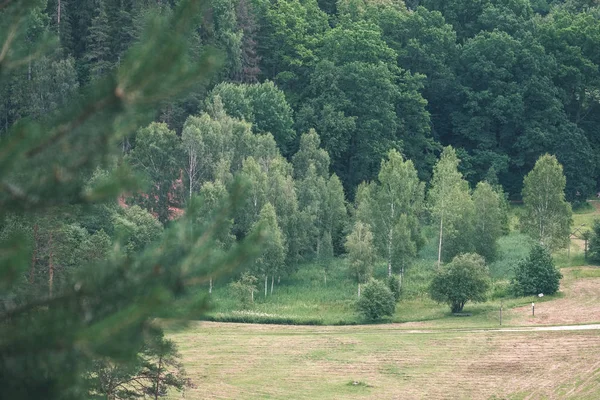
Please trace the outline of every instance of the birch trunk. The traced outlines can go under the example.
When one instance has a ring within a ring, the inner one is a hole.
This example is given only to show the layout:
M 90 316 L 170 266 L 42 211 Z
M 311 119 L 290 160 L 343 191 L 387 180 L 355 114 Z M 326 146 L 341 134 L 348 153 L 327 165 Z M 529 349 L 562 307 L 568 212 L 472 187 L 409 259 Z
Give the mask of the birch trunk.
M 268 277 L 269 276 L 265 275 L 264 291 L 265 297 L 266 299 L 267 295 L 268 281 Z
M 441 265 L 441 253 L 442 249 L 443 229 L 443 223 L 444 215 L 442 210 L 442 213 L 440 221 L 440 229 L 439 238 L 438 257 L 438 269 Z
M 210 277 L 209 282 L 209 294 L 212 294 L 213 282 L 212 277 Z
M 273 295 L 274 281 L 274 275 L 272 275 L 271 284 L 270 294 Z
M 403 270 L 403 266 L 402 269 L 400 273 L 399 274 L 399 285 L 400 287 L 402 286 Z

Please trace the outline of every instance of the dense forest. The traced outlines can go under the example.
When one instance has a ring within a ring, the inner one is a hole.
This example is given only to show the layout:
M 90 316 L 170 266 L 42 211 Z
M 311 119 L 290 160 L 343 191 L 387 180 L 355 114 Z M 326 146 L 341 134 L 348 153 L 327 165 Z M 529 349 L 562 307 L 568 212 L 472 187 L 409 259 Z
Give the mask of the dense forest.
M 188 117 L 210 112 L 212 101 L 219 94 L 226 115 L 252 124 L 252 133 L 271 133 L 283 155 L 289 162 L 300 146 L 300 136 L 314 128 L 330 158 L 331 170 L 340 178 L 348 198 L 353 199 L 358 183 L 375 178 L 381 160 L 392 147 L 414 162 L 421 180 L 428 180 L 441 146 L 452 145 L 460 155 L 460 170 L 472 185 L 484 179 L 500 183 L 512 197 L 519 198 L 523 178 L 541 154 L 554 153 L 566 171 L 568 200 L 576 201 L 596 192 L 598 181 L 597 161 L 600 100 L 599 56 L 600 38 L 599 10 L 593 1 L 580 0 L 558 1 L 535 0 L 425 1 L 311 1 L 214 0 L 206 3 L 207 12 L 197 17 L 195 29 L 187 35 L 190 63 L 209 47 L 219 52 L 223 67 L 207 82 L 187 89 L 187 93 L 176 100 L 163 103 L 154 112 L 156 119 L 181 136 Z M 151 16 L 170 13 L 176 1 L 124 0 L 49 0 L 30 16 L 27 35 L 30 42 L 51 34 L 60 40 L 55 52 L 22 65 L 1 88 L 1 132 L 6 132 L 19 118 L 43 116 L 76 96 L 77 89 L 119 67 L 125 51 L 136 43 Z M 127 154 L 135 145 L 135 136 L 122 145 Z
M 466 264 L 475 275 L 498 256 L 498 239 L 509 231 L 509 199 L 525 202 L 519 229 L 544 245 L 539 257 L 551 263 L 548 251 L 565 247 L 569 239 L 572 204 L 582 203 L 598 190 L 600 140 L 600 6 L 585 0 L 372 1 L 368 0 L 207 0 L 201 9 L 184 0 L 23 0 L 27 7 L 0 4 L 0 32 L 5 46 L 0 51 L 0 176 L 0 337 L 0 380 L 12 383 L 1 390 L 17 399 L 45 392 L 51 398 L 162 396 L 187 384 L 173 347 L 153 318 L 195 318 L 204 311 L 217 278 L 246 302 L 260 284 L 266 299 L 277 285 L 309 263 L 319 264 L 326 282 L 330 263 L 340 254 L 359 290 L 375 291 L 369 282 L 376 264 L 385 264 L 391 290 L 402 285 L 403 274 L 427 243 L 435 242 L 437 266 Z M 55 372 L 63 364 L 73 365 L 63 378 Z

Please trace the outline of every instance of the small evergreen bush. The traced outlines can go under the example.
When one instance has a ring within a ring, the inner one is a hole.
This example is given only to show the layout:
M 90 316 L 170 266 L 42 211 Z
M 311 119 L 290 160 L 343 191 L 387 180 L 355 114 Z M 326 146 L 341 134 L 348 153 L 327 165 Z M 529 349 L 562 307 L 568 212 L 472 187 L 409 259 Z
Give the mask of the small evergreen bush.
M 366 320 L 378 320 L 385 316 L 390 316 L 394 315 L 396 303 L 394 295 L 387 285 L 383 282 L 375 280 L 372 280 L 364 286 L 361 296 L 357 302 L 357 310 Z
M 555 266 L 550 253 L 546 248 L 541 245 L 537 244 L 531 250 L 528 257 L 520 262 L 515 269 L 515 275 L 512 281 L 512 289 L 514 294 L 520 296 L 543 294 L 553 294 L 558 291 L 560 282 L 562 275 Z

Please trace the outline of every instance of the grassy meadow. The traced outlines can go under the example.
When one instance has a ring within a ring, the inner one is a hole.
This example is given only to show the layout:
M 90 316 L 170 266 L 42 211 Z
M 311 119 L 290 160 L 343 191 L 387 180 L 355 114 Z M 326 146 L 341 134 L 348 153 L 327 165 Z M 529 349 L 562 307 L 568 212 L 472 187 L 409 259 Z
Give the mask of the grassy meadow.
M 206 317 L 210 321 L 316 325 L 348 325 L 365 323 L 355 311 L 355 303 L 357 296 L 357 283 L 350 277 L 345 259 L 333 259 L 327 267 L 327 274 L 323 265 L 315 263 L 301 265 L 297 272 L 288 277 L 282 278 L 281 282 L 275 286 L 273 295 L 264 296 L 264 288 L 260 281 L 255 296 L 255 302 L 248 308 L 242 308 L 226 283 L 217 283 L 213 290 L 213 300 L 214 308 Z M 530 298 L 513 298 L 509 296 L 509 284 L 513 268 L 517 262 L 527 255 L 532 241 L 523 234 L 514 231 L 500 239 L 498 260 L 489 265 L 492 287 L 488 295 L 488 301 L 483 303 L 467 303 L 463 312 L 473 314 L 469 321 L 479 326 L 492 326 L 497 323 L 496 313 L 502 302 L 504 308 L 516 307 L 530 302 Z M 436 249 L 433 239 L 421 252 L 418 260 L 405 272 L 402 284 L 402 294 L 394 316 L 383 322 L 402 322 L 435 320 L 450 317 L 449 324 L 455 324 L 448 306 L 444 304 L 438 304 L 430 299 L 427 290 L 436 267 Z M 383 279 L 387 276 L 387 267 L 383 262 L 374 267 L 374 278 Z M 572 256 L 579 254 L 574 250 Z

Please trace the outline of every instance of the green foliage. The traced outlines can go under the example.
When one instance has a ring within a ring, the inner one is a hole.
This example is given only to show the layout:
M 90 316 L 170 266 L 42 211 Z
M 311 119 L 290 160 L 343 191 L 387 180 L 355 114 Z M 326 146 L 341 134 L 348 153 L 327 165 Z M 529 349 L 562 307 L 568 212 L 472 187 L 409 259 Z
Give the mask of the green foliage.
M 86 42 L 86 60 L 89 64 L 88 67 L 90 75 L 92 79 L 98 79 L 103 75 L 108 73 L 112 67 L 110 51 L 110 44 L 111 38 L 109 37 L 110 29 L 104 0 L 97 0 L 95 8 L 93 12 L 94 16 L 91 22 L 88 35 Z
M 297 124 L 301 130 L 316 129 L 321 135 L 324 147 L 331 157 L 333 169 L 345 184 L 347 191 L 352 190 L 361 181 L 371 179 L 374 175 L 380 160 L 389 148 L 397 148 L 402 141 L 419 143 L 415 147 L 406 145 L 406 149 L 412 152 L 406 156 L 416 158 L 416 148 L 420 148 L 424 137 L 428 132 L 428 127 L 422 123 L 426 120 L 425 103 L 419 92 L 421 77 L 399 69 L 395 62 L 396 53 L 383 41 L 379 27 L 363 21 L 354 23 L 343 23 L 330 30 L 324 35 L 320 54 L 321 58 L 310 78 L 310 83 L 306 92 L 307 98 L 298 113 Z M 410 109 L 410 113 L 401 112 Z
M 173 216 L 172 207 L 179 204 L 178 200 L 179 194 L 175 182 L 179 175 L 179 140 L 174 131 L 170 130 L 165 123 L 153 123 L 147 127 L 139 130 L 136 135 L 136 145 L 129 155 L 129 159 L 132 165 L 146 177 L 148 190 L 138 196 L 138 202 L 151 212 L 156 214 L 159 220 L 165 225 Z
M 479 182 L 473 194 L 473 200 L 475 212 L 475 219 L 474 238 L 476 252 L 481 255 L 489 262 L 494 260 L 497 254 L 497 241 L 502 236 L 503 230 L 503 225 L 506 218 L 506 210 L 503 206 L 503 201 L 502 194 L 498 193 L 491 185 L 486 182 Z
M 106 202 L 110 210 L 121 193 L 136 191 L 135 179 L 123 163 L 115 163 L 114 153 L 134 130 L 149 123 L 160 102 L 206 79 L 218 60 L 213 57 L 200 57 L 194 65 L 186 61 L 186 38 L 194 18 L 200 11 L 196 2 L 180 1 L 170 14 L 155 15 L 142 39 L 121 58 L 121 69 L 109 71 L 61 109 L 49 110 L 39 117 L 5 121 L 0 154 L 0 175 L 4 190 L 0 191 L 0 225 L 4 227 L 8 218 L 15 216 L 25 221 L 33 221 L 30 229 L 10 230 L 0 241 L 0 356 L 1 398 L 79 399 L 94 396 L 84 377 L 95 361 L 108 360 L 114 364 L 124 365 L 138 356 L 148 334 L 156 329 L 156 319 L 196 317 L 206 310 L 207 294 L 200 290 L 200 283 L 217 274 L 216 270 L 234 270 L 251 257 L 253 249 L 237 245 L 227 252 L 218 251 L 214 236 L 237 203 L 228 200 L 202 229 L 195 224 L 199 208 L 196 201 L 190 201 L 184 217 L 170 224 L 163 234 L 141 251 L 127 254 L 118 246 L 114 246 L 102 228 L 89 232 L 77 223 L 77 216 L 89 206 Z M 39 2 L 22 1 L 4 3 L 0 18 L 0 36 L 6 39 L 0 61 L 2 89 L 13 74 L 23 74 L 51 44 L 44 36 L 22 31 L 32 14 L 40 13 Z M 142 165 L 156 156 L 168 161 L 173 135 L 158 124 L 137 135 L 137 148 L 131 158 L 137 161 L 136 167 L 151 175 Z M 139 220 L 125 211 L 124 225 L 137 243 L 143 243 L 153 230 L 145 215 Z M 156 358 L 148 359 L 147 376 L 154 380 L 154 395 L 165 394 L 165 385 L 175 383 L 175 376 L 155 368 Z M 69 2 L 72 15 L 83 16 L 84 7 L 91 11 L 88 2 Z M 96 168 L 109 171 L 99 184 L 87 185 Z M 87 37 L 82 26 L 92 21 L 90 17 L 77 22 L 75 40 Z M 165 176 L 151 176 L 154 184 L 170 180 L 170 164 L 166 161 Z M 167 366 L 172 346 L 151 351 L 162 356 Z M 236 185 L 232 185 L 234 200 L 240 197 Z M 259 234 L 247 238 L 256 244 Z M 74 49 L 75 57 L 81 57 L 81 51 Z M 30 271 L 35 279 L 29 281 Z
M 496 258 L 489 266 L 490 272 L 493 279 L 508 279 L 512 277 L 514 272 L 514 266 L 528 255 L 534 242 L 528 235 L 515 231 L 505 236 L 501 237 L 498 241 L 498 250 Z
M 145 247 L 159 239 L 163 232 L 163 227 L 160 222 L 147 211 L 136 205 L 134 205 L 116 213 L 113 218 L 113 223 L 116 237 L 123 243 L 126 253 L 130 254 L 138 252 L 144 249 Z
M 468 301 L 479 302 L 485 301 L 487 292 L 490 286 L 489 272 L 484 259 L 478 254 L 470 253 L 456 256 L 451 262 L 438 270 L 431 283 L 429 290 L 431 298 L 440 303 L 447 303 L 454 314 L 462 311 L 464 306 Z
M 351 274 L 356 280 L 359 286 L 359 297 L 360 295 L 360 284 L 366 282 L 371 276 L 373 268 L 373 264 L 375 257 L 373 242 L 373 235 L 368 225 L 358 221 L 354 225 L 352 232 L 348 236 L 346 240 L 345 247 L 348 254 L 348 260 Z
M 313 128 L 306 133 L 301 135 L 299 148 L 292 158 L 293 162 L 295 178 L 298 179 L 305 179 L 309 171 L 310 164 L 314 165 L 315 173 L 319 176 L 323 177 L 327 176 L 329 172 L 330 160 L 329 154 L 324 149 L 320 148 L 321 142 L 320 137 Z
M 402 272 L 416 255 L 423 241 L 420 231 L 420 220 L 424 199 L 424 184 L 419 181 L 416 170 L 410 160 L 405 161 L 400 153 L 391 149 L 386 158 L 382 161 L 377 182 L 372 183 L 367 190 L 357 197 L 357 216 L 362 222 L 370 225 L 374 232 L 374 241 L 377 247 L 378 255 L 388 262 L 388 275 L 392 276 L 392 272 Z
M 183 367 L 179 361 L 180 356 L 177 351 L 175 343 L 164 338 L 162 331 L 149 332 L 136 358 L 125 364 L 117 364 L 109 359 L 95 360 L 87 375 L 87 383 L 91 394 L 108 398 L 138 398 L 143 396 L 164 397 L 170 390 L 182 391 L 188 384 Z
M 347 220 L 344 191 L 341 183 L 335 174 L 329 176 L 329 156 L 323 149 L 319 148 L 320 143 L 319 136 L 312 130 L 301 136 L 300 149 L 293 157 L 294 173 L 296 177 L 296 185 L 298 197 L 298 206 L 299 212 L 298 221 L 301 230 L 300 234 L 304 234 L 303 242 L 301 250 L 303 257 L 307 258 L 313 255 L 320 258 L 321 248 L 324 244 L 322 240 L 326 238 L 331 242 L 324 245 L 329 246 L 340 245 L 342 238 L 342 232 Z
M 395 275 L 391 275 L 386 278 L 386 283 L 388 287 L 394 296 L 394 297 L 397 302 L 400 298 L 402 293 L 401 289 L 402 290 L 399 277 Z
M 588 258 L 595 262 L 600 262 L 600 220 L 594 220 L 593 231 L 589 234 L 588 234 L 586 239 L 589 239 L 588 244 Z
M 394 294 L 386 284 L 380 281 L 371 279 L 364 287 L 361 296 L 357 301 L 356 306 L 358 312 L 367 320 L 375 321 L 387 316 L 393 316 L 395 311 L 396 301 Z
M 293 124 L 292 110 L 287 101 L 283 92 L 275 86 L 273 82 L 268 81 L 258 84 L 243 84 L 221 83 L 212 90 L 207 99 L 207 104 L 211 104 L 218 95 L 221 99 L 224 109 L 229 116 L 251 123 L 253 132 L 260 134 L 271 133 L 275 139 L 283 155 L 287 156 L 291 155 L 295 138 L 295 133 L 292 128 Z
M 512 281 L 512 289 L 515 294 L 523 296 L 531 295 L 546 294 L 551 295 L 558 291 L 562 274 L 555 266 L 551 255 L 547 248 L 537 243 L 531 250 L 527 258 L 522 260 L 515 268 L 514 277 Z
M 259 218 L 252 228 L 251 232 L 258 236 L 261 232 L 266 235 L 266 239 L 255 262 L 255 269 L 256 274 L 266 277 L 282 272 L 286 254 L 285 253 L 286 249 L 283 235 L 279 227 L 274 207 L 268 202 L 262 209 L 260 213 Z
M 569 240 L 572 221 L 572 213 L 570 204 L 566 202 L 564 190 L 566 182 L 562 167 L 554 156 L 546 154 L 537 161 L 535 167 L 524 179 L 523 194 L 523 200 L 525 208 L 525 214 L 521 221 L 523 231 L 527 233 L 542 244 L 551 249 L 565 248 Z
M 428 193 L 428 202 L 433 218 L 434 226 L 439 227 L 438 234 L 438 267 L 442 260 L 449 260 L 458 254 L 474 250 L 473 236 L 474 222 L 474 205 L 470 195 L 468 183 L 464 180 L 462 175 L 458 170 L 459 160 L 454 149 L 448 145 L 444 150 L 438 162 L 434 167 L 433 178 Z
M 234 296 L 237 300 L 240 306 L 244 309 L 248 308 L 250 305 L 254 303 L 254 294 L 257 290 L 257 284 L 258 280 L 255 276 L 251 275 L 247 272 L 244 272 L 238 280 L 230 283 L 229 286 Z

